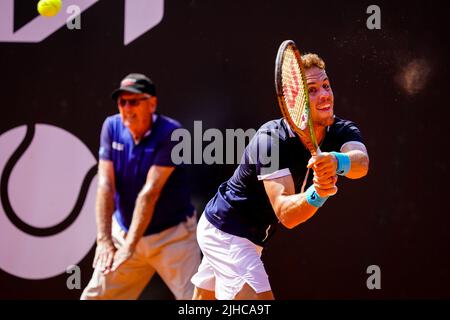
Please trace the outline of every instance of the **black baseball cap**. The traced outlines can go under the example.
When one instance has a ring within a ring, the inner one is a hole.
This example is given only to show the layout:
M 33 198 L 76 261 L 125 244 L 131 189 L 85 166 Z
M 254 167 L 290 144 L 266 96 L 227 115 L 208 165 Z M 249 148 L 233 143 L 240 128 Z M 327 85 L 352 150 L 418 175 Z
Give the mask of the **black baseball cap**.
M 156 96 L 156 88 L 153 82 L 146 76 L 142 74 L 136 73 L 131 73 L 124 78 L 121 82 L 119 88 L 115 90 L 112 94 L 112 99 L 116 101 L 121 92 L 139 93 L 146 93 L 152 96 Z

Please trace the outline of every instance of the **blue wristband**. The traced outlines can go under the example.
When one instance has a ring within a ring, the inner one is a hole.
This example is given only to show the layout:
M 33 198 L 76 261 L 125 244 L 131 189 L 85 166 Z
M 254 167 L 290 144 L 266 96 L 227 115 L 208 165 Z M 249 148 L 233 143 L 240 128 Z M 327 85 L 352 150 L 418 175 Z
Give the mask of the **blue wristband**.
M 323 198 L 318 195 L 313 185 L 311 185 L 306 191 L 305 193 L 307 202 L 311 205 L 315 207 L 321 207 L 329 197 L 325 197 Z
M 329 152 L 332 154 L 336 157 L 338 163 L 337 166 L 336 174 L 338 175 L 345 176 L 349 171 L 351 167 L 351 162 L 350 158 L 347 154 L 343 153 L 335 152 Z

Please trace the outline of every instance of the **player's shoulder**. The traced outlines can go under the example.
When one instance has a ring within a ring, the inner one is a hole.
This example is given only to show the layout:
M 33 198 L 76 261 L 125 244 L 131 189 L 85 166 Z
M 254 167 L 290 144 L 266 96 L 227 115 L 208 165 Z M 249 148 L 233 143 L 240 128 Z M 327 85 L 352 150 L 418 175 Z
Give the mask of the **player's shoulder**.
M 279 119 L 274 119 L 269 121 L 265 123 L 258 129 L 257 134 L 261 134 L 275 136 L 281 139 L 281 140 L 285 140 L 289 138 L 290 136 L 290 131 L 287 124 L 282 118 Z
M 259 130 L 265 130 L 276 129 L 280 127 L 281 119 L 273 119 L 266 122 L 260 126 Z
M 356 141 L 363 142 L 363 138 L 360 130 L 356 123 L 352 121 L 340 118 L 335 116 L 334 122 L 329 128 L 327 135 L 331 140 L 336 139 L 334 140 L 342 142 L 349 141 Z
M 339 118 L 341 117 L 336 116 L 335 115 L 333 124 L 330 126 L 330 130 L 339 132 L 340 131 L 347 129 L 359 129 L 356 123 L 350 120 Z

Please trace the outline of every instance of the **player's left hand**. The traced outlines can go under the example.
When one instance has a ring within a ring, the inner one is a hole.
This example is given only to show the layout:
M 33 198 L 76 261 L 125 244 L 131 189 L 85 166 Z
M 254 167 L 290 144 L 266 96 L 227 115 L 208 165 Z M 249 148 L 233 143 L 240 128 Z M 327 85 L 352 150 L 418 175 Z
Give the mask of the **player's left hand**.
M 112 265 L 111 272 L 117 270 L 120 265 L 121 265 L 132 256 L 134 252 L 133 248 L 125 244 L 124 244 L 116 251 L 114 257 Z
M 317 178 L 322 179 L 328 179 L 333 177 L 336 175 L 337 165 L 338 165 L 336 157 L 333 154 L 326 152 L 321 153 L 321 154 L 311 157 L 308 163 L 307 167 L 313 169 Z

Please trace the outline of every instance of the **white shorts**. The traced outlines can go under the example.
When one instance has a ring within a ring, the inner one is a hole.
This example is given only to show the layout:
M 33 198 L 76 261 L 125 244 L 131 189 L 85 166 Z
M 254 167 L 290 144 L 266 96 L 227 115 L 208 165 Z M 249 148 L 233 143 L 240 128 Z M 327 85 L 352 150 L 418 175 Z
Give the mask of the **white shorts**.
M 204 256 L 197 273 L 193 276 L 191 280 L 194 285 L 199 288 L 211 291 L 215 291 L 216 298 L 220 300 L 233 300 L 246 282 L 257 293 L 271 291 L 270 283 L 261 258 L 262 247 L 253 243 L 248 239 L 228 234 L 218 229 L 209 222 L 203 214 L 199 221 L 197 229 L 197 240 Z

